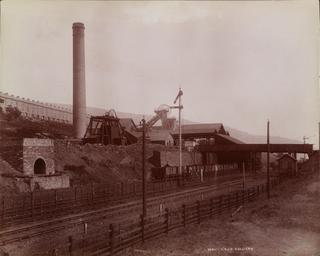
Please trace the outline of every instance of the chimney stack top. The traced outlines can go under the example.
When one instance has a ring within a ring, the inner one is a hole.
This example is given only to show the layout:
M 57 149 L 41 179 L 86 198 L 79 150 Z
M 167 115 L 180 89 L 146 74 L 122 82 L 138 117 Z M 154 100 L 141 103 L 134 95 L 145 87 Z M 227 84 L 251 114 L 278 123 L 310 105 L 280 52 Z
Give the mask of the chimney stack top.
M 79 22 L 75 22 L 75 24 L 74 22 L 72 27 L 73 29 L 76 28 L 80 28 L 84 29 L 85 28 L 83 23 Z

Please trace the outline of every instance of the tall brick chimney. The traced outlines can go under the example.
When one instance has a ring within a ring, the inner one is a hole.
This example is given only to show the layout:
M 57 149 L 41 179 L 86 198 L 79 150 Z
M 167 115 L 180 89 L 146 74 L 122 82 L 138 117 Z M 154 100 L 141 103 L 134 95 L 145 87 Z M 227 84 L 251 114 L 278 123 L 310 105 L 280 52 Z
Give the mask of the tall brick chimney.
M 86 119 L 86 98 L 85 75 L 85 53 L 84 30 L 85 28 L 83 23 L 77 23 L 73 23 L 72 30 L 73 28 L 73 116 L 74 138 L 82 138 L 85 134 L 87 122 Z

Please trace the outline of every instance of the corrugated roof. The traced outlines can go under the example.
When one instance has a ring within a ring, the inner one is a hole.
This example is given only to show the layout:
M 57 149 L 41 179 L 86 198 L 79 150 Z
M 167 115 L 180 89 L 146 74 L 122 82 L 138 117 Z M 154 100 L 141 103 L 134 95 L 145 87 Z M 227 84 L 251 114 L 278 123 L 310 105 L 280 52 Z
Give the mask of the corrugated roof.
M 181 128 L 183 134 L 193 134 L 208 133 L 212 133 L 219 132 L 220 129 L 224 129 L 223 124 L 221 123 L 205 123 L 203 124 L 194 124 L 182 125 Z M 177 126 L 176 129 L 171 133 L 173 134 L 177 134 L 179 133 L 179 129 Z
M 233 137 L 226 135 L 220 134 L 216 134 L 216 136 L 219 136 L 233 143 L 238 144 L 245 144 L 245 143 Z

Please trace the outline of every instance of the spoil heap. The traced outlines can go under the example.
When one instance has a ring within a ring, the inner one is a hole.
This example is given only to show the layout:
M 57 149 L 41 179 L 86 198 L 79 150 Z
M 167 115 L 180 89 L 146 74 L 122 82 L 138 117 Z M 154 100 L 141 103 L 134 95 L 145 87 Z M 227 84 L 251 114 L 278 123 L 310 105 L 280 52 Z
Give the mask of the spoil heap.
M 63 140 L 55 140 L 55 153 L 56 171 L 68 174 L 73 184 L 84 184 L 92 182 L 114 183 L 120 181 L 129 181 L 141 179 L 142 167 L 142 148 L 141 144 L 136 144 L 125 146 L 91 144 L 82 145 L 69 143 Z M 153 150 L 165 150 L 165 147 L 161 145 L 147 144 L 146 147 L 146 160 L 152 156 Z M 146 161 L 146 169 L 149 171 L 152 165 Z

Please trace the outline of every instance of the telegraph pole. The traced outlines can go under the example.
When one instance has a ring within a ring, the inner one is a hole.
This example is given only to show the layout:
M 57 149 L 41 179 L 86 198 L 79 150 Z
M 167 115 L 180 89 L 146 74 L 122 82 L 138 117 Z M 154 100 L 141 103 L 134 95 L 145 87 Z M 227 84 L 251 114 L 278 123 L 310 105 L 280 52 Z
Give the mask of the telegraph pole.
M 267 126 L 267 191 L 268 199 L 270 199 L 270 168 L 269 170 L 270 164 L 270 150 L 269 133 L 269 127 L 270 123 L 268 119 Z
M 319 128 L 318 133 L 319 138 L 317 139 L 319 139 L 319 143 L 318 156 L 318 175 L 320 180 L 320 121 L 318 124 L 319 127 L 318 130 Z
M 182 143 L 181 126 L 181 95 L 179 98 L 179 177 L 181 180 L 182 172 Z M 179 93 L 180 95 L 181 88 L 179 89 Z
M 142 122 L 142 191 L 143 200 L 142 204 L 143 208 L 143 217 L 146 217 L 146 187 L 145 166 L 145 120 L 143 117 Z

